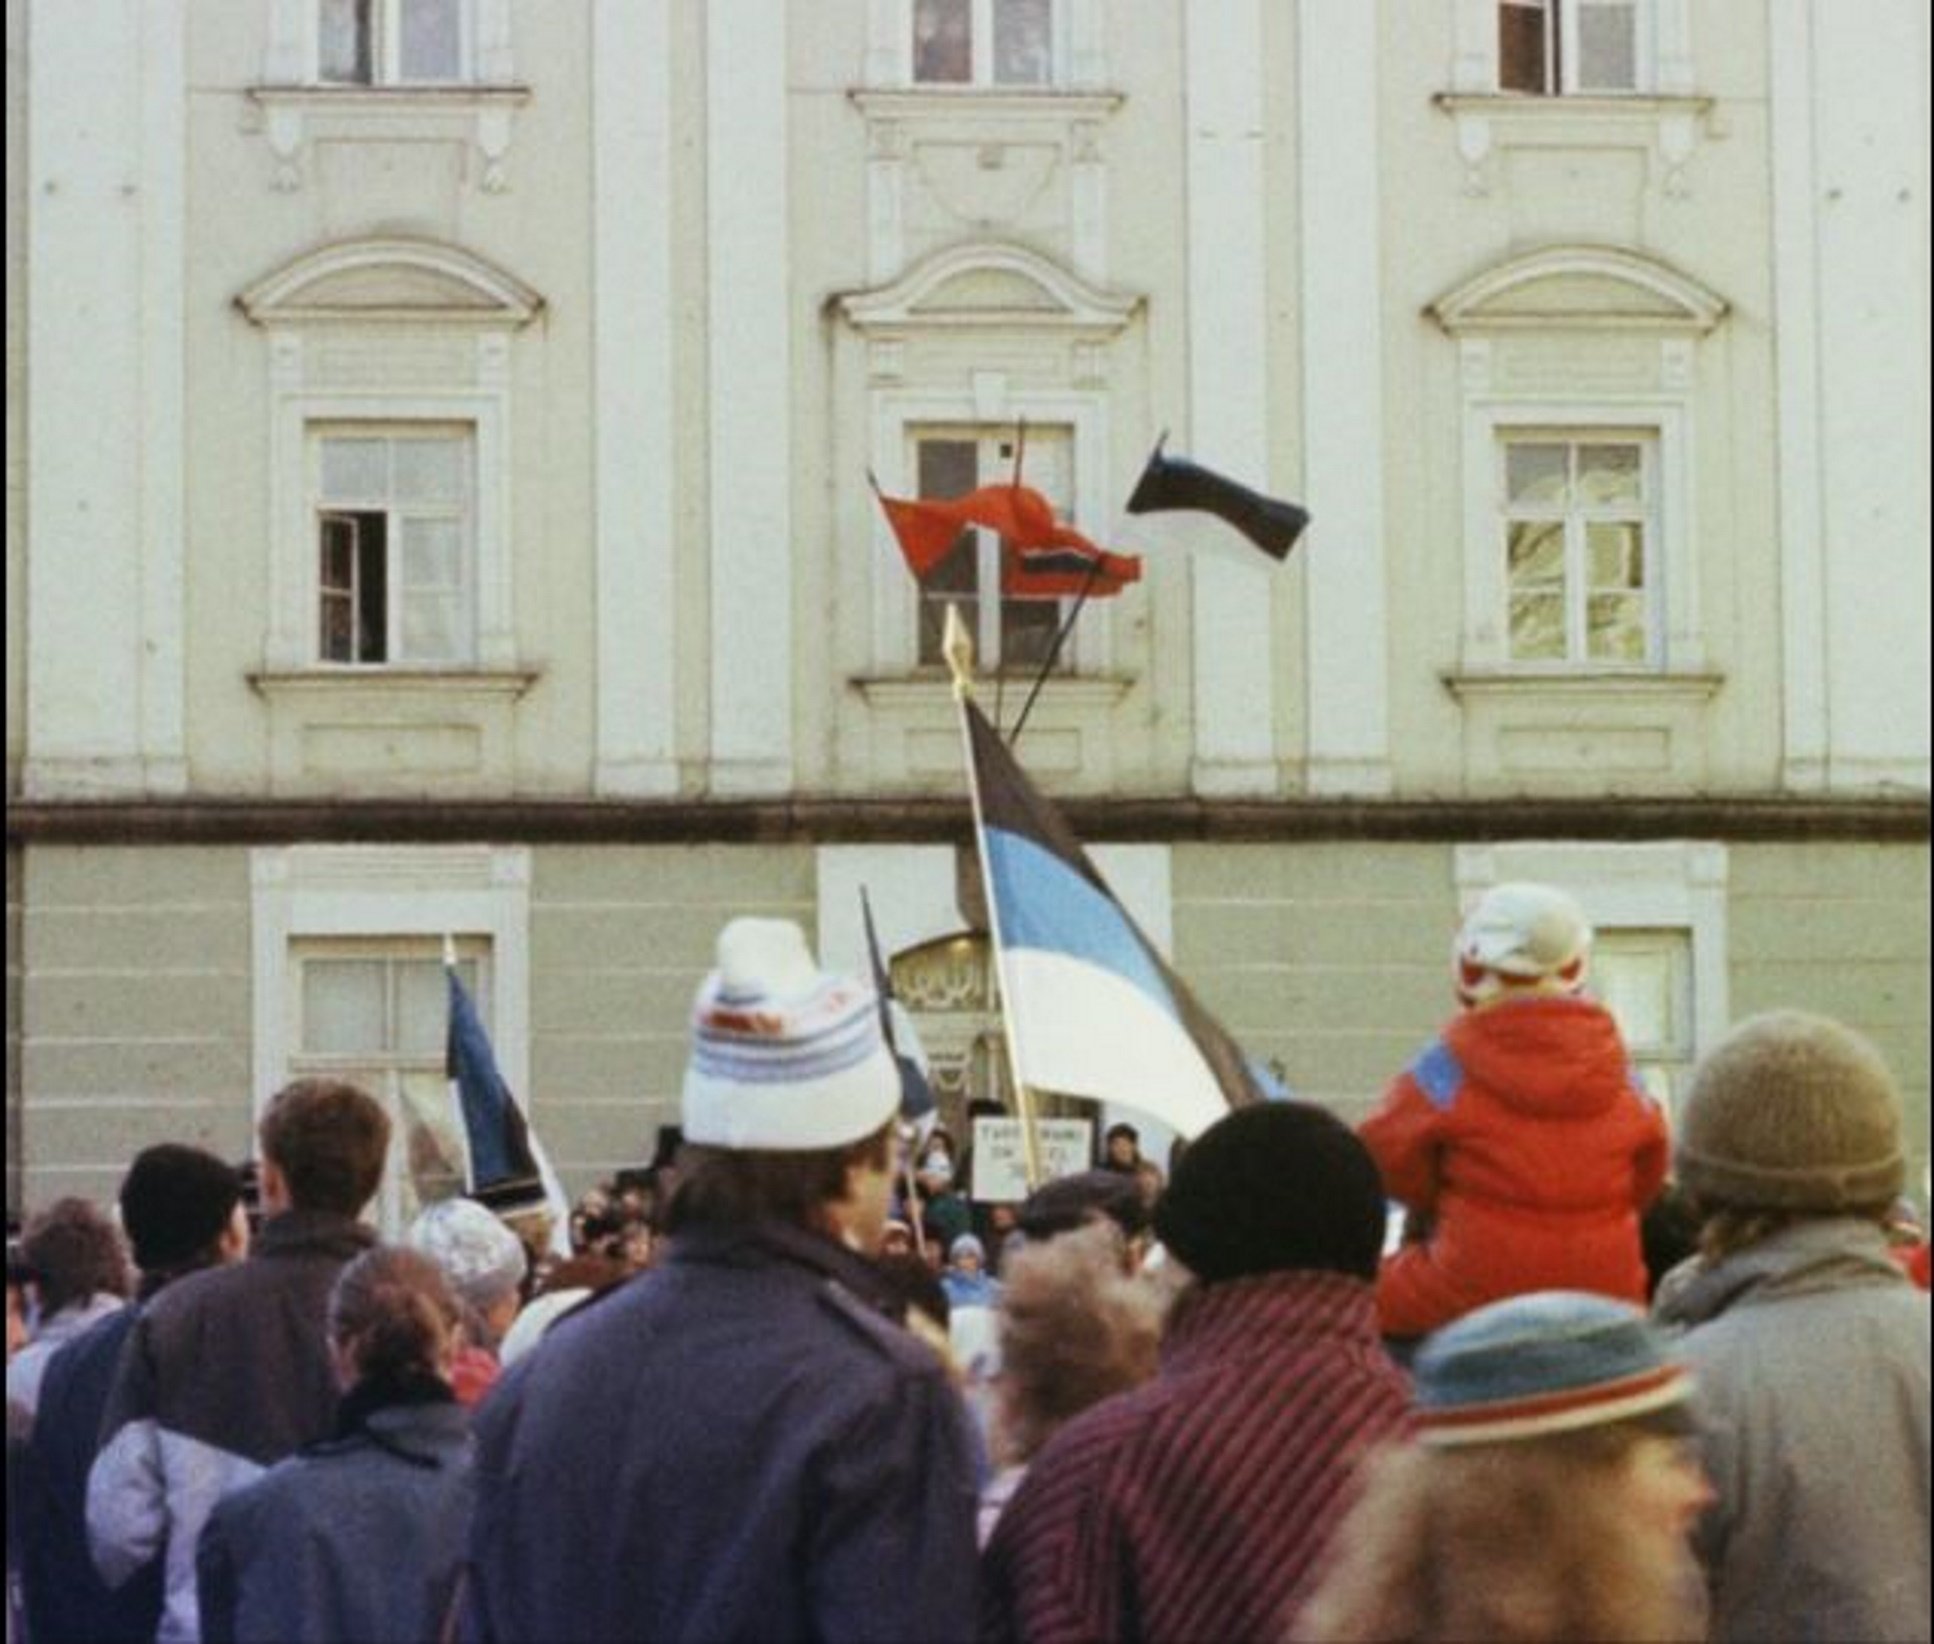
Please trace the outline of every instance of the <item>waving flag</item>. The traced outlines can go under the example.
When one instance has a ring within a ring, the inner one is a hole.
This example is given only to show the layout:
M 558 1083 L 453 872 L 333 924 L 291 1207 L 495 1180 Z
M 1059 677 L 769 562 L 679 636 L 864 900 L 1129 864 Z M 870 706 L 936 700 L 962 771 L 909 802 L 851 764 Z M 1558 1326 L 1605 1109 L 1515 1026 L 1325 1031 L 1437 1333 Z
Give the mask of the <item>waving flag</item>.
M 900 1121 L 912 1125 L 922 1140 L 938 1120 L 937 1105 L 927 1072 L 926 1057 L 911 1017 L 893 990 L 889 972 L 880 947 L 867 893 L 862 887 L 861 896 L 864 927 L 884 1038 L 899 1070 L 901 1083 Z
M 1182 546 L 1231 549 L 1252 564 L 1258 551 L 1279 563 L 1285 560 L 1309 521 L 1308 512 L 1295 503 L 1270 498 L 1188 460 L 1164 455 L 1165 434 L 1157 443 L 1125 508 L 1132 516 L 1162 516 L 1157 531 L 1161 538 Z
M 1190 1139 L 1229 1109 L 1274 1095 L 1224 1029 L 1206 1012 L 1117 901 L 1060 815 L 1029 781 L 986 719 L 963 691 L 960 700 L 966 728 L 971 780 L 1001 986 L 1018 1080 L 1032 1088 L 1104 1101 L 1139 1111 Z
M 467 1145 L 466 1192 L 501 1214 L 544 1207 L 552 1213 L 552 1250 L 569 1256 L 569 1202 L 517 1101 L 500 1072 L 484 1026 L 454 964 L 446 959 L 449 1013 L 445 1072 L 454 1087 Z
M 993 483 L 952 499 L 903 499 L 886 496 L 873 481 L 875 493 L 916 581 L 926 579 L 949 553 L 962 531 L 976 525 L 994 530 L 1004 541 L 1002 592 L 1007 598 L 1054 598 L 1077 593 L 1092 573 L 1095 579 L 1089 597 L 1108 597 L 1140 578 L 1141 564 L 1136 557 L 1109 553 L 1066 524 L 1055 521 L 1051 504 L 1040 492 L 1019 483 Z

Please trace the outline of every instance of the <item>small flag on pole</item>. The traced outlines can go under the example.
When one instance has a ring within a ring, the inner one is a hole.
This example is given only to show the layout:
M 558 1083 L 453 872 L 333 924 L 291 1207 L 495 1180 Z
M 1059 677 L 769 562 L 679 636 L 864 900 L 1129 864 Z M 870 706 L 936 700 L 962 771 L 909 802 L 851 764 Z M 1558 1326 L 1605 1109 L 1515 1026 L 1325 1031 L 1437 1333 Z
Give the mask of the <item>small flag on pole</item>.
M 1268 497 L 1191 461 L 1164 454 L 1165 434 L 1152 452 L 1126 507 L 1128 515 L 1140 517 L 1149 530 L 1137 533 L 1185 547 L 1230 550 L 1253 565 L 1258 552 L 1279 563 L 1285 560 L 1309 521 L 1309 513 L 1298 504 Z
M 1120 905 L 1059 813 L 1031 784 L 985 717 L 963 690 L 960 694 L 1002 993 L 1017 1081 L 1028 1087 L 1102 1101 L 1139 1111 L 1190 1139 L 1226 1111 L 1274 1095 L 1230 1036 L 1200 1004 Z
M 917 581 L 924 581 L 948 555 L 963 531 L 976 525 L 994 530 L 1004 541 L 1002 592 L 1008 598 L 1056 598 L 1077 593 L 1092 572 L 1095 581 L 1089 597 L 1108 597 L 1141 577 L 1141 561 L 1132 556 L 1109 553 L 1067 524 L 1057 521 L 1045 495 L 1019 483 L 993 483 L 952 499 L 903 499 L 886 496 L 873 480 L 873 489 L 910 569 Z
M 447 950 L 445 964 L 449 1003 L 446 1072 L 456 1094 L 467 1148 L 466 1192 L 502 1215 L 543 1208 L 552 1214 L 551 1247 L 557 1254 L 569 1256 L 569 1204 L 549 1161 L 497 1065 L 487 1032 Z

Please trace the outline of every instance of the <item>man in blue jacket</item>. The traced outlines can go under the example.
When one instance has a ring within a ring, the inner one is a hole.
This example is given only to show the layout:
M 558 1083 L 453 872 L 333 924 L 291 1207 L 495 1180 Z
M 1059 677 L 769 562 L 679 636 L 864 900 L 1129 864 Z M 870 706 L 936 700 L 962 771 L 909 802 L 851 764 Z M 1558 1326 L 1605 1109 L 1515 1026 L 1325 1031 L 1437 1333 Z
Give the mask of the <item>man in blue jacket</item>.
M 940 1360 L 890 1316 L 892 1305 L 870 1261 L 888 1215 L 900 1081 L 868 989 L 818 970 L 796 925 L 742 918 L 720 933 L 717 968 L 699 991 L 683 1099 L 686 1152 L 669 1217 L 669 1259 L 561 1321 L 479 1410 L 477 1495 L 464 1626 L 482 1641 L 968 1639 L 975 1625 L 975 1456 L 967 1415 Z

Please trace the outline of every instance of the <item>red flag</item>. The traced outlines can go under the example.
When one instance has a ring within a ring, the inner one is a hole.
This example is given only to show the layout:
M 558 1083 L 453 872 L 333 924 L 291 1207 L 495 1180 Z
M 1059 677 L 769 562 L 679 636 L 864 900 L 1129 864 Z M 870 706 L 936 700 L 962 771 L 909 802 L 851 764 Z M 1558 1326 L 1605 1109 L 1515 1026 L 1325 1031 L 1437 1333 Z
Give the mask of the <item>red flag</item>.
M 1108 597 L 1140 577 L 1140 559 L 1108 553 L 1067 525 L 1055 521 L 1051 504 L 1040 492 L 1021 484 L 991 484 L 952 499 L 896 499 L 874 489 L 916 580 L 924 580 L 945 557 L 964 530 L 974 525 L 993 529 L 1005 542 L 1001 592 L 1008 598 L 1052 598 L 1078 594 L 1087 586 L 1091 566 L 1101 564 L 1088 591 L 1091 597 Z

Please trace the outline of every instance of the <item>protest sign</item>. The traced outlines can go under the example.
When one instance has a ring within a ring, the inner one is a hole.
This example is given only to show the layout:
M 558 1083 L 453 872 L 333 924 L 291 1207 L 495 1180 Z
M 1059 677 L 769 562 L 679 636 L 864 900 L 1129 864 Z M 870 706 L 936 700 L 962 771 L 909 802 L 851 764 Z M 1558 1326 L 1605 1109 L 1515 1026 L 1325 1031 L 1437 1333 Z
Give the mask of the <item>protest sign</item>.
M 982 1117 L 973 1123 L 971 1199 L 980 1202 L 1020 1202 L 1028 1196 L 1025 1144 L 1021 1119 Z M 1090 1169 L 1093 1161 L 1093 1121 L 1086 1119 L 1041 1119 L 1035 1123 L 1042 1181 Z

